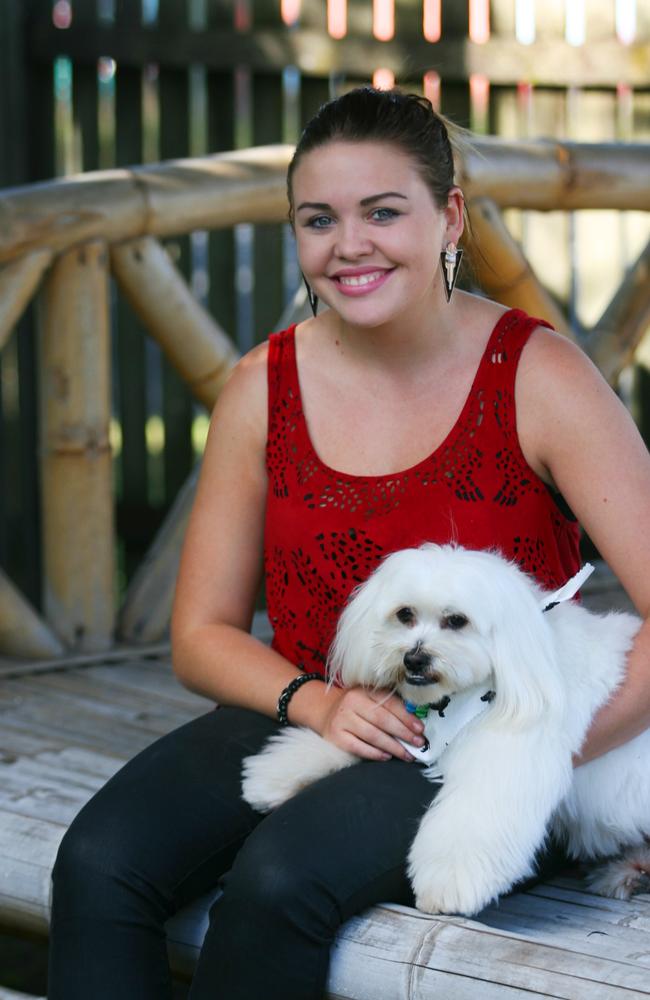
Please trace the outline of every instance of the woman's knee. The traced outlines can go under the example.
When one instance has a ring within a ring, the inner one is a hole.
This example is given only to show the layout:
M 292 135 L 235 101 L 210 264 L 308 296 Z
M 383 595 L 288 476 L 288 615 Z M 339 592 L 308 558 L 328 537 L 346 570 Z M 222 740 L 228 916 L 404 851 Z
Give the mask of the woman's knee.
M 67 911 L 80 906 L 87 912 L 101 910 L 106 917 L 119 915 L 121 911 L 133 912 L 134 898 L 138 908 L 143 901 L 147 910 L 154 906 L 160 919 L 167 919 L 168 907 L 163 895 L 155 888 L 146 872 L 147 856 L 146 845 L 141 845 L 123 829 L 117 830 L 114 824 L 102 820 L 102 814 L 91 801 L 72 823 L 60 844 L 52 875 L 55 907 L 62 905 Z
M 221 901 L 231 913 L 245 914 L 247 923 L 256 923 L 273 928 L 290 925 L 309 935 L 313 933 L 319 937 L 333 933 L 339 923 L 335 896 L 326 879 L 320 876 L 312 853 L 294 845 L 265 836 L 259 827 L 241 849 L 230 872 L 223 879 L 224 896 Z M 221 906 L 218 900 L 214 908 Z

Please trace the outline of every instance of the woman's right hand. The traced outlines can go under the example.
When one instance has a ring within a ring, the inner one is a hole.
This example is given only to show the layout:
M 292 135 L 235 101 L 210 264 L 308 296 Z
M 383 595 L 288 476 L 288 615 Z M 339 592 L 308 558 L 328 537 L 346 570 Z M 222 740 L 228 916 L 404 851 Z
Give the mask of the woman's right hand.
M 359 687 L 353 687 L 342 691 L 334 703 L 328 707 L 319 734 L 341 748 L 361 758 L 371 760 L 387 760 L 393 757 L 407 761 L 415 760 L 398 742 L 398 738 L 418 746 L 423 746 L 424 724 L 407 710 L 399 696 L 382 690 L 372 691 Z

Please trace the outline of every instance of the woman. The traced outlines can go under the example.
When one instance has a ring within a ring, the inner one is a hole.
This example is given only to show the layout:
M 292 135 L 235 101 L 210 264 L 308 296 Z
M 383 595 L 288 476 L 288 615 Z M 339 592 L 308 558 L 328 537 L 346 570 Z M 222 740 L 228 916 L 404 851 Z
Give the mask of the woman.
M 456 246 L 463 230 L 463 196 L 453 179 L 452 153 L 445 124 L 422 98 L 361 88 L 325 106 L 304 131 L 288 174 L 289 202 L 300 262 L 311 296 L 330 307 L 255 349 L 237 366 L 214 411 L 196 500 L 185 542 L 172 621 L 173 660 L 180 681 L 223 706 L 155 743 L 122 770 L 82 812 L 64 840 L 55 871 L 50 1000 L 170 997 L 162 924 L 179 906 L 222 881 L 225 893 L 216 904 L 190 994 L 191 998 L 319 998 L 325 989 L 330 947 L 341 921 L 380 900 L 412 903 L 404 860 L 419 819 L 435 792 L 397 740 L 421 741 L 422 725 L 396 697 L 318 684 L 338 612 L 350 591 L 388 551 L 429 540 L 498 547 L 549 586 L 558 586 L 578 568 L 577 516 L 644 615 L 650 609 L 650 461 L 624 409 L 580 350 L 524 314 L 454 289 Z M 240 798 L 241 761 L 277 730 L 280 719 L 310 727 L 363 761 L 313 786 L 266 818 L 252 811 Z M 625 741 L 650 724 L 650 625 L 640 631 L 623 689 L 595 720 L 582 754 L 583 762 Z M 264 567 L 275 643 L 268 649 L 248 633 Z

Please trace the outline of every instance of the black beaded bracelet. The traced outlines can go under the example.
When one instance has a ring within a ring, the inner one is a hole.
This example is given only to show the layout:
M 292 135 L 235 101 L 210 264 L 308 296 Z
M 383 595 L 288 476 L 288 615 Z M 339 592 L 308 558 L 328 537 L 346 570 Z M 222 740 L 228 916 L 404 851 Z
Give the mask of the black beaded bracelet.
M 281 725 L 285 726 L 289 724 L 288 719 L 288 704 L 295 693 L 301 686 L 309 681 L 314 680 L 324 681 L 323 675 L 317 673 L 307 673 L 298 676 L 292 680 L 282 692 L 279 698 L 277 708 L 277 718 Z

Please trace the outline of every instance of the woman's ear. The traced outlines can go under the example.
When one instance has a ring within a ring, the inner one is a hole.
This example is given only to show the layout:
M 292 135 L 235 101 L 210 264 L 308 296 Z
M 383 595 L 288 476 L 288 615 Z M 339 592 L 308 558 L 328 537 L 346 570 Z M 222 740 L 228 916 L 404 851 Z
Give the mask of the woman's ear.
M 464 196 L 461 190 L 458 186 L 454 186 L 449 191 L 445 213 L 447 224 L 446 241 L 458 244 L 464 230 Z

